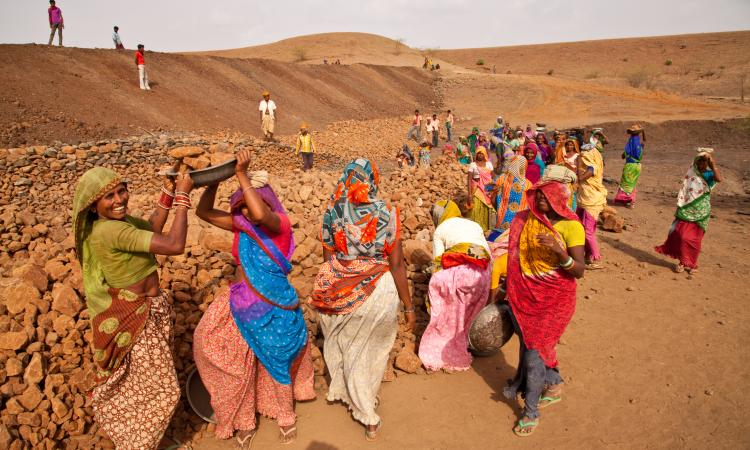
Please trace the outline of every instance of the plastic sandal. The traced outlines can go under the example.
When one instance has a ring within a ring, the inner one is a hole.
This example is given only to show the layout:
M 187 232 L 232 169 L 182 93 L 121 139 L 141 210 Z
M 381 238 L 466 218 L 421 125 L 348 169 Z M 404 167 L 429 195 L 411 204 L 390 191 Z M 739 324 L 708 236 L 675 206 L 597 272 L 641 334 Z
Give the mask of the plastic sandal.
M 523 419 L 519 419 L 517 426 L 513 430 L 514 434 L 520 437 L 526 437 L 531 435 L 534 431 L 539 423 L 538 419 L 527 422 L 525 423 Z M 522 431 L 526 429 L 529 431 Z
M 257 434 L 257 430 L 253 430 L 251 434 L 246 435 L 243 439 L 238 436 L 234 436 L 237 444 L 237 448 L 244 450 L 249 450 L 251 447 L 254 439 Z
M 288 436 L 293 433 L 296 433 L 297 430 L 296 425 L 291 428 L 285 431 L 284 430 L 284 429 L 280 427 L 279 429 L 281 434 L 280 435 L 280 443 L 283 445 L 287 445 L 295 441 L 296 439 L 296 435 L 294 436 L 290 439 L 288 439 Z
M 559 402 L 562 400 L 561 396 L 552 397 L 550 396 L 544 396 L 540 398 L 538 406 L 541 409 Z

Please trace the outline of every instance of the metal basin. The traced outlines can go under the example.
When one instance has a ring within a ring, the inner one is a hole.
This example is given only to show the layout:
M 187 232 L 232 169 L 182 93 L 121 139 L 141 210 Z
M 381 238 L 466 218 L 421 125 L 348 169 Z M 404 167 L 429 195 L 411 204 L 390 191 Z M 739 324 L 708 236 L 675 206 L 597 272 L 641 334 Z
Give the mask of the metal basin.
M 230 178 L 235 174 L 235 168 L 238 161 L 234 158 L 216 166 L 211 166 L 204 169 L 196 170 L 187 172 L 190 176 L 192 178 L 194 187 L 201 187 L 215 184 Z M 170 170 L 165 174 L 170 177 L 175 177 L 179 174 L 173 170 Z
M 498 352 L 503 345 L 509 341 L 514 332 L 512 321 L 510 314 L 506 308 L 498 303 L 488 305 L 482 309 L 472 323 L 469 333 L 469 348 L 472 353 L 477 356 L 489 356 Z
M 197 369 L 194 368 L 187 378 L 186 389 L 186 396 L 191 407 L 196 414 L 204 420 L 210 423 L 216 423 L 213 409 L 210 402 L 210 395 L 203 384 Z

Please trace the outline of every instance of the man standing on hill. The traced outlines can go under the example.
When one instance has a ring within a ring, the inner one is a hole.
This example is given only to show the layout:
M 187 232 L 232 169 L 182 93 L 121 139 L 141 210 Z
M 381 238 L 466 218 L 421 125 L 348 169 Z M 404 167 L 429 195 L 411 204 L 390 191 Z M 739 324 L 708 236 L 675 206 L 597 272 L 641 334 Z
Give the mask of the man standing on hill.
M 433 114 L 430 122 L 428 126 L 429 127 L 432 141 L 432 148 L 437 148 L 439 143 L 439 134 L 440 128 L 438 119 L 437 114 Z
M 407 140 L 409 139 L 413 139 L 417 142 L 420 142 L 421 138 L 421 134 L 422 116 L 417 108 L 414 112 L 414 116 L 412 122 L 412 124 L 408 131 L 406 136 Z
M 267 90 L 262 93 L 263 98 L 259 105 L 259 112 L 262 131 L 266 141 L 273 141 L 273 137 L 275 125 L 276 113 L 277 108 L 275 102 L 270 99 L 270 94 Z
M 452 130 L 454 123 L 454 116 L 451 110 L 447 110 L 446 121 L 445 119 L 445 124 L 447 135 L 447 141 L 450 142 L 452 141 Z
M 138 69 L 140 86 L 140 89 L 145 90 L 151 90 L 148 82 L 148 78 L 145 66 L 144 53 L 145 49 L 143 44 L 138 44 L 136 53 L 135 54 L 135 63 Z
M 118 26 L 114 26 L 114 32 L 112 36 L 112 39 L 114 43 L 116 49 L 124 49 L 124 47 L 121 41 L 119 34 L 119 28 Z
M 59 39 L 59 46 L 63 46 L 63 33 L 64 23 L 62 13 L 60 8 L 56 7 L 55 0 L 49 0 L 50 6 L 48 9 L 48 15 L 51 32 L 49 38 L 48 45 L 52 45 L 55 33 L 57 31 Z

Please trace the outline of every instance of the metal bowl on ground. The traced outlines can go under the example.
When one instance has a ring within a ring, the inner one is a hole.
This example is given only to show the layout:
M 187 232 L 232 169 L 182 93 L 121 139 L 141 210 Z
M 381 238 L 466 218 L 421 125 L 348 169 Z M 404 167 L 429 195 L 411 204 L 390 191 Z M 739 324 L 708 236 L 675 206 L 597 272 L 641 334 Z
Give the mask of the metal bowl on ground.
M 234 176 L 237 160 L 234 158 L 216 166 L 211 166 L 206 168 L 187 172 L 193 180 L 193 187 L 201 187 L 215 184 L 228 179 Z M 165 174 L 170 177 L 175 177 L 178 175 L 176 171 L 170 170 Z
M 499 304 L 495 303 L 483 308 L 472 323 L 469 333 L 469 348 L 472 353 L 477 356 L 489 356 L 498 352 L 503 345 L 510 340 L 514 332 L 512 321 L 510 314 L 506 308 Z
M 196 414 L 204 420 L 210 423 L 216 423 L 213 409 L 210 402 L 211 398 L 207 390 L 203 384 L 197 369 L 194 368 L 188 376 L 186 386 L 186 396 L 191 407 Z

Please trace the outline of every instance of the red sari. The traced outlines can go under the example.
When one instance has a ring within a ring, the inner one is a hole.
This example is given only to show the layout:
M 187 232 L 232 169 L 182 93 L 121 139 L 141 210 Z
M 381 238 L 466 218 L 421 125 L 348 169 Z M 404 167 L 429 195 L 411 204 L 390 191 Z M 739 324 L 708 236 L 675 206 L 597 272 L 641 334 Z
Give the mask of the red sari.
M 567 207 L 568 187 L 558 182 L 553 181 L 540 183 L 527 191 L 529 209 L 518 213 L 511 225 L 509 242 L 507 287 L 509 303 L 522 333 L 524 343 L 529 350 L 536 350 L 548 368 L 557 368 L 556 346 L 575 310 L 577 284 L 575 278 L 560 267 L 556 255 L 550 250 L 538 244 L 536 234 L 552 234 L 564 247 L 564 242 L 547 217 L 536 209 L 535 195 L 537 188 L 542 191 L 557 214 L 566 219 L 577 220 L 576 214 Z

